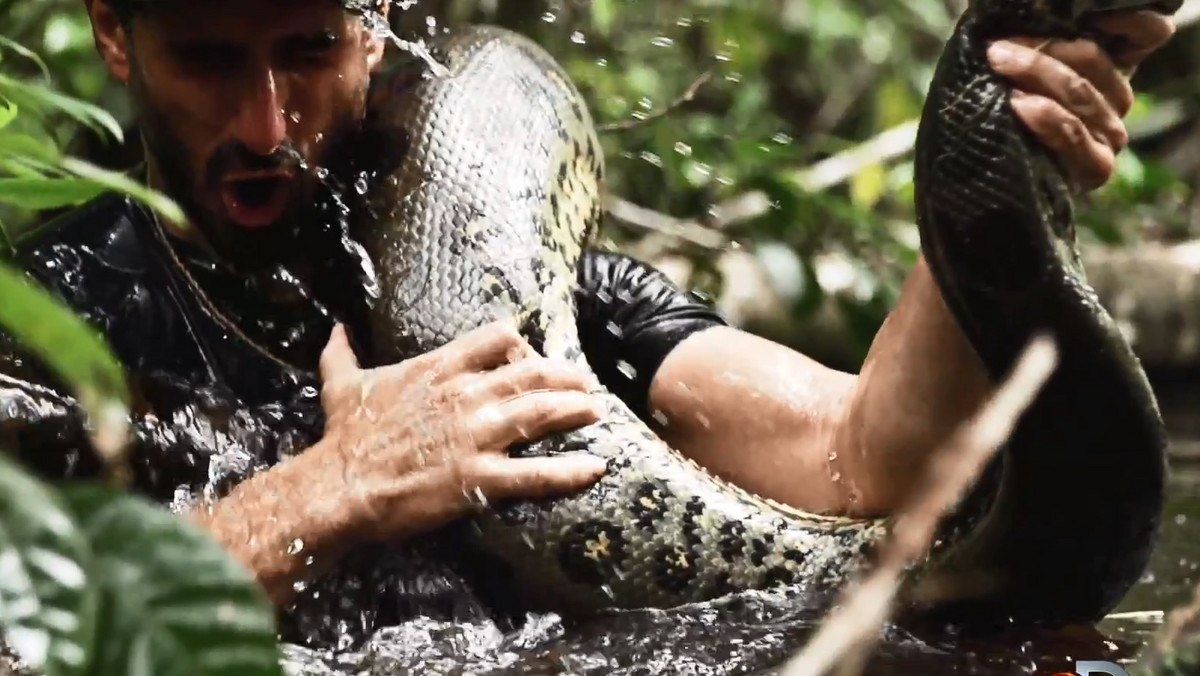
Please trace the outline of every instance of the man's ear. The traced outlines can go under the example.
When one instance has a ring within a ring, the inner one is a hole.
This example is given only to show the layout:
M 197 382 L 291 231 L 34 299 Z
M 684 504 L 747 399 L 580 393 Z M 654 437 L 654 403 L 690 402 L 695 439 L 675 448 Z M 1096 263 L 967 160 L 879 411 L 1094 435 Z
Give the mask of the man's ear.
M 129 39 L 124 24 L 106 0 L 84 0 L 91 22 L 95 45 L 97 50 L 113 77 L 123 83 L 128 83 L 130 76 Z

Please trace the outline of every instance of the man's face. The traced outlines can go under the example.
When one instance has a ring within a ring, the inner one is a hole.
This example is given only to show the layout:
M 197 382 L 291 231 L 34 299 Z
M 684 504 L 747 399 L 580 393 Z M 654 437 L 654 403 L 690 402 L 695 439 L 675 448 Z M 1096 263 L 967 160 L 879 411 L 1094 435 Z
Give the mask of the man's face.
M 369 75 L 383 53 L 380 41 L 365 26 L 362 19 L 329 0 L 188 0 L 136 15 L 129 34 L 120 37 L 128 52 L 125 65 L 105 54 L 114 73 L 130 84 L 155 179 L 184 206 L 194 224 L 225 259 L 249 268 L 280 260 L 294 252 L 296 228 L 315 194 L 317 169 L 328 164 L 332 150 L 361 121 Z

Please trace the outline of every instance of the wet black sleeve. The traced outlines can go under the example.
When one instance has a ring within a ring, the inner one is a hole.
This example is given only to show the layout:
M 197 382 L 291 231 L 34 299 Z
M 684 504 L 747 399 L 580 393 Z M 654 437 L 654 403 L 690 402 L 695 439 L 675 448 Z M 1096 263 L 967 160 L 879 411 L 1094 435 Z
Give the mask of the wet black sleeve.
M 649 420 L 649 390 L 654 377 L 667 355 L 687 337 L 714 326 L 728 325 L 723 316 L 698 297 L 680 289 L 662 273 L 646 264 L 624 255 L 588 249 L 580 262 L 575 296 L 578 308 L 578 327 L 585 354 L 601 382 L 628 405 L 644 420 Z

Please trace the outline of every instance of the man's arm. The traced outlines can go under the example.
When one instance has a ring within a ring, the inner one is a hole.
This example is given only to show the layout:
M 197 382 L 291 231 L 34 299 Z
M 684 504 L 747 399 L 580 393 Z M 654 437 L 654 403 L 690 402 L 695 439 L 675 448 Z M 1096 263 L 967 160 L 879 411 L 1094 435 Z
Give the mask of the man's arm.
M 888 513 L 902 500 L 930 452 L 986 399 L 991 387 L 979 359 L 952 318 L 922 258 L 907 278 L 896 307 L 882 326 L 858 376 L 834 371 L 792 350 L 710 320 L 694 322 L 664 333 L 665 340 L 655 344 L 655 306 L 671 309 L 686 304 L 681 294 L 664 301 L 661 281 L 646 289 L 647 273 L 591 285 L 611 298 L 613 287 L 626 284 L 625 295 L 633 299 L 612 306 L 634 316 L 638 330 L 624 350 L 651 345 L 650 373 L 637 374 L 642 389 L 633 389 L 630 403 L 643 406 L 669 443 L 718 474 L 760 494 L 810 510 L 873 515 Z M 1018 39 L 989 53 L 993 68 L 1024 92 L 1013 99 L 1014 112 L 1057 157 L 1069 176 L 1082 191 L 1096 188 L 1112 174 L 1115 154 L 1128 142 L 1121 120 L 1132 104 L 1132 92 L 1117 68 L 1130 70 L 1171 36 L 1174 24 L 1152 11 L 1106 16 L 1101 29 L 1126 37 L 1126 50 L 1112 61 L 1090 40 L 1054 43 L 1040 53 L 1029 46 L 1037 41 Z M 593 350 L 605 359 L 623 350 Z M 630 312 L 640 304 L 650 311 Z
M 397 365 L 361 370 L 341 325 L 336 327 L 321 360 L 322 404 L 328 421 L 322 439 L 301 453 L 242 482 L 223 498 L 194 508 L 189 514 L 253 572 L 277 606 L 289 603 L 299 583 L 311 581 L 359 543 L 398 542 L 484 507 L 490 501 L 514 498 L 539 498 L 586 488 L 605 472 L 606 462 L 590 455 L 511 459 L 505 452 L 511 445 L 592 423 L 600 417 L 599 403 L 585 393 L 589 380 L 568 365 L 539 357 L 510 323 L 496 323 L 471 332 L 439 349 Z
M 980 362 L 953 321 L 922 259 L 907 279 L 897 305 L 879 331 L 859 376 L 832 370 L 788 348 L 730 327 L 716 327 L 691 336 L 670 353 L 652 382 L 650 400 L 667 422 L 660 432 L 668 442 L 714 472 L 754 492 L 811 511 L 856 514 L 883 514 L 895 506 L 918 475 L 922 459 L 985 399 L 989 386 Z

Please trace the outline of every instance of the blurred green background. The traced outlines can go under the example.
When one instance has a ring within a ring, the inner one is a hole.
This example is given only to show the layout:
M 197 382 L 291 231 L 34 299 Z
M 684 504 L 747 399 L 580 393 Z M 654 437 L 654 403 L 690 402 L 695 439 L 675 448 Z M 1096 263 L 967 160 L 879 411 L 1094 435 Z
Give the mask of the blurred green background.
M 566 64 L 590 102 L 603 136 L 609 169 L 610 217 L 604 234 L 611 244 L 656 263 L 680 281 L 712 296 L 735 322 L 849 368 L 856 366 L 915 256 L 910 149 L 917 116 L 939 49 L 966 3 L 961 0 L 659 0 L 653 3 L 628 0 L 427 0 L 395 5 L 392 18 L 397 35 L 411 41 L 438 27 L 470 20 L 504 25 L 533 36 Z M 1134 79 L 1139 101 L 1128 119 L 1134 142 L 1120 157 L 1117 175 L 1106 187 L 1079 202 L 1084 241 L 1131 248 L 1148 241 L 1186 241 L 1197 234 L 1196 186 L 1200 176 L 1200 48 L 1196 40 L 1198 3 L 1190 0 L 1178 16 L 1182 28 L 1171 44 L 1146 62 Z M 0 1 L 0 33 L 39 54 L 58 90 L 97 104 L 131 129 L 126 93 L 107 77 L 96 57 L 81 0 Z M 137 162 L 136 136 L 116 144 L 66 118 L 50 115 L 47 129 L 60 146 L 109 168 L 126 168 Z M 38 63 L 4 50 L 0 68 L 8 78 L 44 78 Z M 35 212 L 8 208 L 0 217 L 10 235 L 38 222 Z

